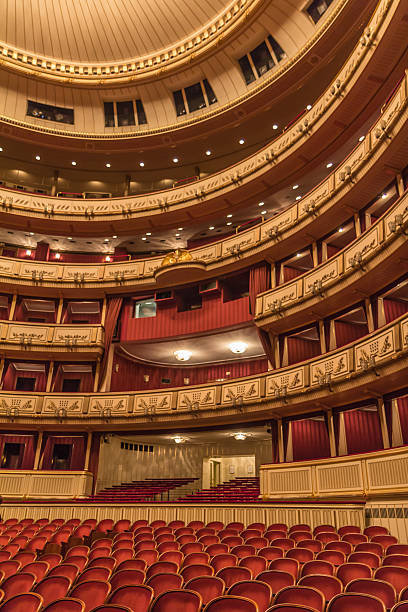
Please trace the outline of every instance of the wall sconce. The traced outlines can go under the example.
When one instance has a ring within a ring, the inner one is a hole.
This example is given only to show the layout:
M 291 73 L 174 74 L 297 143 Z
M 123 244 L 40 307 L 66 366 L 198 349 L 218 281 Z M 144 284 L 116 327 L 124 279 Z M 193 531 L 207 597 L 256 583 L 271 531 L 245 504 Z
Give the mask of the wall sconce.
M 188 378 L 184 378 L 183 381 L 185 385 L 189 385 L 190 383 L 190 378 L 186 377 Z
M 114 369 L 116 373 L 119 371 L 119 364 L 117 363 L 115 363 Z
M 148 383 L 150 379 L 150 376 L 148 374 L 144 374 L 143 379 L 145 383 Z

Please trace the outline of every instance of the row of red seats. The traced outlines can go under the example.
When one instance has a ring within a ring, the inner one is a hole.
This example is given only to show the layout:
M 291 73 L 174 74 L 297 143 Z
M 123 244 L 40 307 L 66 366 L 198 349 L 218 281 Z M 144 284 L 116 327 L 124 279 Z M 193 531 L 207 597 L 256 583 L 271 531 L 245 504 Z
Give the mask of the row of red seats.
M 249 478 L 237 478 L 225 483 L 216 486 L 209 489 L 204 489 L 192 494 L 181 497 L 177 500 L 178 502 L 209 503 L 250 503 L 259 502 L 260 490 L 259 477 L 251 477 Z
M 94 495 L 84 498 L 74 500 L 78 503 L 135 503 L 143 501 L 151 501 L 155 498 L 157 502 L 167 493 L 182 486 L 192 483 L 199 479 L 190 478 L 156 479 L 149 479 L 116 485 L 100 491 Z

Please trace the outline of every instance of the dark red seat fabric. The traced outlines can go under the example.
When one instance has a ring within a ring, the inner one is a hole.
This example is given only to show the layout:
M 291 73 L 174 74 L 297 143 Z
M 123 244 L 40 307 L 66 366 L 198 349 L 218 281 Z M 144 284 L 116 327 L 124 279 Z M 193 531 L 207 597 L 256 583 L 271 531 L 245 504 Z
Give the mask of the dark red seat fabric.
M 230 587 L 228 591 L 228 595 L 233 595 L 246 598 L 254 601 L 257 605 L 259 612 L 265 612 L 270 605 L 272 596 L 272 591 L 270 586 L 264 582 L 253 580 L 239 582 Z
M 199 612 L 202 604 L 201 597 L 198 592 L 187 590 L 172 590 L 163 593 L 154 599 L 149 612 L 180 612 L 181 610 L 184 612 Z
M 85 604 L 81 600 L 73 598 L 63 598 L 57 600 L 46 606 L 42 612 L 85 612 Z
M 33 590 L 33 592 L 37 593 L 43 597 L 43 605 L 46 606 L 55 600 L 63 598 L 66 596 L 71 585 L 71 581 L 67 577 L 61 576 L 47 576 L 37 584 Z
M 377 555 L 373 553 L 369 552 L 355 552 L 350 554 L 348 558 L 348 562 L 353 562 L 362 563 L 369 566 L 372 570 L 378 568 L 381 564 L 381 558 Z
M 372 595 L 378 598 L 383 602 L 387 609 L 389 609 L 395 604 L 397 597 L 395 589 L 393 585 L 383 580 L 376 579 L 370 578 L 372 579 L 357 579 L 352 581 L 346 586 L 345 591 L 346 592 L 362 593 Z
M 160 573 L 152 576 L 147 580 L 146 584 L 153 588 L 154 594 L 154 598 L 161 594 L 169 590 L 181 589 L 183 584 L 183 578 L 180 574 L 166 573 Z
M 325 601 L 323 594 L 319 591 L 316 588 L 302 585 L 303 586 L 290 586 L 283 589 L 276 595 L 274 602 L 276 604 L 290 603 L 291 604 L 305 605 L 319 612 L 323 612 Z
M 224 594 L 225 584 L 223 580 L 216 576 L 200 576 L 202 577 L 197 577 L 190 580 L 185 584 L 185 588 L 199 593 L 202 599 L 202 604 L 205 605 L 215 598 Z
M 72 584 L 77 576 L 79 572 L 78 567 L 73 564 L 63 563 L 56 566 L 49 571 L 48 576 L 64 576 L 69 579 Z
M 349 582 L 358 578 L 371 578 L 371 569 L 367 565 L 360 563 L 345 563 L 337 568 L 336 574 L 345 587 Z
M 96 606 L 103 604 L 110 593 L 111 587 L 109 583 L 93 580 L 82 582 L 72 588 L 69 594 L 71 597 L 79 599 L 83 601 L 85 605 L 85 612 L 89 612 Z
M 91 580 L 104 581 L 108 581 L 112 572 L 109 568 L 101 567 L 96 567 L 91 567 L 84 570 L 78 577 L 76 583 L 84 582 Z
M 273 596 L 283 588 L 294 585 L 295 581 L 294 576 L 290 573 L 279 570 L 267 570 L 259 574 L 257 578 L 258 581 L 266 582 L 271 588 Z
M 250 556 L 240 559 L 239 566 L 245 567 L 251 570 L 253 579 L 255 579 L 259 574 L 267 569 L 267 562 L 265 558 L 260 556 Z
M 146 574 L 147 579 L 148 579 L 155 574 L 160 573 L 178 573 L 178 565 L 174 563 L 167 561 L 159 561 L 154 563 L 147 569 Z
M 325 598 L 326 603 L 330 600 L 336 595 L 343 591 L 343 586 L 341 582 L 338 578 L 334 576 L 324 575 L 308 575 L 300 579 L 298 583 L 301 586 L 307 586 L 312 587 L 322 592 Z
M 39 612 L 42 606 L 42 600 L 41 596 L 35 593 L 30 593 L 26 593 L 16 594 L 10 598 L 4 603 L 0 607 L 1 612 Z
M 143 584 L 145 578 L 145 574 L 143 571 L 136 569 L 122 569 L 117 571 L 111 576 L 110 581 L 111 586 L 113 591 L 119 587 L 125 585 L 134 585 Z
M 389 565 L 401 567 L 408 569 L 408 555 L 400 554 L 391 554 L 393 555 L 388 555 L 383 558 L 383 563 L 382 561 L 383 566 L 387 566 Z
M 292 574 L 296 581 L 299 573 L 299 562 L 295 559 L 291 559 L 286 557 L 281 559 L 276 559 L 270 562 L 269 569 L 274 570 L 274 569 L 283 571 Z
M 32 588 L 35 582 L 35 577 L 33 574 L 25 572 L 20 572 L 20 573 L 12 575 L 2 581 L 1 588 L 5 593 L 4 600 L 7 600 L 16 595 L 24 593 L 28 593 Z
M 170 562 L 175 564 L 179 567 L 181 566 L 183 562 L 185 557 L 183 553 L 182 552 L 178 550 L 173 550 L 175 551 L 169 551 L 161 553 L 159 557 L 158 562 Z
M 144 585 L 125 585 L 118 588 L 110 594 L 107 603 L 128 606 L 132 611 L 143 612 L 147 612 L 154 596 L 153 590 L 150 586 Z M 182 612 L 179 609 L 178 612 Z
M 340 536 L 341 537 L 347 534 L 352 533 L 361 533 L 361 529 L 359 526 L 351 525 L 346 525 L 348 526 L 343 526 L 338 529 L 338 532 Z
M 140 559 L 128 559 L 130 560 L 125 560 L 115 566 L 115 571 L 117 572 L 124 569 L 136 569 L 145 572 L 146 568 L 146 563 L 144 560 Z
M 334 570 L 334 566 L 330 562 L 322 560 L 315 560 L 317 559 L 304 563 L 301 569 L 301 575 L 304 576 L 312 574 L 319 574 L 334 575 L 335 571 Z
M 263 548 L 258 551 L 258 556 L 263 556 L 265 559 L 270 561 L 277 558 L 282 558 L 284 555 L 284 551 L 281 549 L 277 547 L 272 546 L 268 546 Z
M 48 563 L 44 561 L 37 561 L 26 564 L 23 571 L 31 573 L 35 576 L 36 582 L 42 580 L 48 571 L 50 567 Z
M 227 588 L 238 582 L 245 580 L 252 580 L 252 575 L 251 570 L 245 567 L 233 566 L 235 567 L 225 567 L 218 571 L 216 575 L 223 580 Z
M 374 577 L 377 579 L 384 580 L 388 582 L 393 585 L 398 595 L 404 587 L 408 585 L 408 571 L 405 567 L 395 566 L 383 566 L 374 571 Z
M 342 553 L 347 556 L 351 553 L 353 549 L 352 545 L 348 542 L 344 541 L 333 541 L 326 544 L 324 550 L 328 550 L 337 551 Z
M 326 550 L 328 549 L 322 551 L 316 555 L 316 560 L 321 560 L 326 561 L 330 563 L 335 566 L 338 566 L 344 564 L 346 560 L 344 553 L 339 551 L 333 550 Z
M 117 563 L 114 557 L 109 556 L 107 557 L 100 557 L 89 561 L 86 567 L 88 568 L 97 567 L 104 567 L 109 569 L 113 571 L 117 564 Z
M 336 595 L 329 603 L 327 607 L 327 612 L 385 612 L 385 607 L 382 601 L 373 596 L 365 594 L 349 593 L 341 593 L 343 594 Z
M 210 564 L 214 569 L 215 573 L 216 572 L 225 567 L 230 567 L 238 565 L 238 557 L 231 553 L 225 553 L 214 556 L 210 560 Z
M 224 595 L 212 601 L 204 607 L 204 612 L 258 612 L 258 608 L 255 602 L 249 599 L 232 595 Z
M 370 538 L 380 535 L 388 535 L 389 533 L 388 529 L 387 528 L 382 526 L 373 525 L 365 528 L 363 533 Z
M 288 558 L 297 560 L 300 565 L 308 561 L 312 561 L 314 557 L 314 553 L 308 549 L 304 548 L 294 548 L 287 551 L 285 557 Z

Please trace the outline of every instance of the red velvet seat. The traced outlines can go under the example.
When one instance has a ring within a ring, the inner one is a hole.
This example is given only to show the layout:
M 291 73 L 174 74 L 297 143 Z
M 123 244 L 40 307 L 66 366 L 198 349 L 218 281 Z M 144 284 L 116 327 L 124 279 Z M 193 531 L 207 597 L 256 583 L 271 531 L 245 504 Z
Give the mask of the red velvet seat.
M 346 556 L 347 556 L 351 553 L 353 549 L 352 545 L 348 542 L 344 541 L 332 541 L 334 542 L 330 542 L 325 545 L 324 550 L 328 550 L 341 552 L 342 553 Z
M 114 525 L 114 521 L 111 519 L 103 519 L 95 526 L 95 530 L 96 532 L 107 533 L 108 531 L 112 531 Z
M 388 582 L 393 585 L 398 595 L 408 584 L 408 571 L 405 567 L 393 566 L 383 566 L 374 571 L 374 575 L 375 579 L 384 580 Z
M 70 597 L 76 598 L 82 600 L 85 605 L 85 612 L 89 612 L 96 606 L 103 604 L 111 591 L 111 587 L 110 583 L 94 580 L 82 582 L 73 587 L 69 593 Z
M 386 551 L 388 547 L 394 544 L 398 544 L 398 541 L 396 537 L 389 535 L 378 535 L 371 537 L 370 541 L 373 543 L 379 543 L 383 548 L 384 552 Z
M 310 540 L 311 536 L 310 532 L 300 531 L 298 532 L 294 532 L 290 533 L 290 538 L 298 545 L 299 542 Z
M 38 550 L 43 550 L 47 544 L 48 538 L 44 536 L 36 536 L 29 541 L 26 548 L 29 550 L 37 551 Z
M 244 542 L 242 537 L 237 535 L 238 536 L 230 536 L 224 537 L 221 541 L 221 543 L 228 545 L 230 549 L 231 549 L 237 546 L 244 545 Z
M 56 553 L 46 553 L 40 557 L 40 560 L 43 561 L 47 562 L 50 568 L 51 569 L 56 566 L 62 563 L 62 557 L 60 554 Z M 23 556 L 25 555 L 32 554 L 34 553 L 27 553 L 23 552 L 18 554 Z
M 397 554 L 408 555 L 408 544 L 391 544 L 386 550 L 386 555 Z
M 43 605 L 46 606 L 54 601 L 65 597 L 66 596 L 71 585 L 69 578 L 62 576 L 47 576 L 37 584 L 33 590 L 33 592 L 37 593 L 43 597 Z
M 225 595 L 215 599 L 205 606 L 204 612 L 258 612 L 258 608 L 255 602 L 254 602 L 249 599 L 232 595 Z
M 323 544 L 324 545 L 330 542 L 336 541 L 340 540 L 340 536 L 335 532 L 329 531 L 331 532 L 320 532 L 315 535 L 314 538 L 318 541 L 322 542 Z
M 294 548 L 286 551 L 285 557 L 288 558 L 297 560 L 300 565 L 308 561 L 313 560 L 314 556 L 313 552 L 308 549 L 304 548 Z
M 132 611 L 143 612 L 147 612 L 153 599 L 153 590 L 150 586 L 144 585 L 125 585 L 118 588 L 110 594 L 107 603 L 128 606 Z
M 315 560 L 317 559 L 304 563 L 301 569 L 301 573 L 302 577 L 307 575 L 314 574 L 319 574 L 334 575 L 334 566 L 330 562 L 322 560 Z
M 380 535 L 388 535 L 389 533 L 388 529 L 386 527 L 382 526 L 373 525 L 365 528 L 363 533 L 370 538 Z
M 145 573 L 146 567 L 146 563 L 144 560 L 140 559 L 130 559 L 122 561 L 119 565 L 118 563 L 115 568 L 115 572 L 117 572 L 124 569 L 134 569 L 139 570 Z
M 35 552 L 31 551 L 24 551 L 17 553 L 13 558 L 13 560 L 17 561 L 20 563 L 22 568 L 24 567 L 28 564 L 34 562 L 37 556 Z M 41 560 L 48 561 L 42 557 Z M 56 555 L 60 558 L 61 559 L 60 555 Z
M 3 579 L 7 579 L 8 577 L 17 573 L 21 568 L 21 564 L 19 561 L 12 559 L 8 560 L 2 561 L 0 563 L 0 571 L 3 575 Z
M 245 581 L 242 581 L 235 584 L 230 587 L 227 594 L 246 598 L 255 602 L 258 608 L 259 612 L 265 612 L 270 605 L 272 596 L 272 592 L 271 588 L 267 583 L 255 580 L 249 580 Z
M 250 556 L 240 559 L 239 564 L 237 565 L 250 569 L 254 580 L 261 572 L 266 571 L 267 567 L 267 562 L 265 558 L 261 556 Z
M 109 569 L 113 571 L 117 564 L 116 560 L 112 557 L 110 556 L 106 556 L 108 557 L 99 557 L 88 562 L 86 568 L 99 567 L 104 567 Z
M 360 544 L 368 541 L 368 537 L 366 535 L 357 533 L 349 533 L 343 536 L 342 535 L 342 540 L 348 542 L 354 547 L 355 547 Z
M 81 600 L 72 598 L 63 598 L 55 601 L 51 603 L 44 608 L 42 612 L 85 612 L 85 604 Z
M 145 578 L 145 574 L 143 571 L 136 569 L 122 569 L 117 571 L 111 576 L 110 581 L 111 586 L 113 591 L 119 587 L 125 585 L 134 585 L 143 584 Z
M 132 609 L 126 606 L 119 605 L 113 604 L 104 604 L 102 605 L 97 607 L 92 610 L 91 612 L 133 612 Z
M 296 559 L 286 558 L 276 559 L 270 562 L 269 569 L 274 570 L 278 570 L 286 572 L 292 574 L 296 581 L 299 573 L 299 563 Z
M 385 612 L 385 607 L 382 601 L 375 597 L 367 594 L 349 593 L 341 593 L 343 594 L 336 595 L 329 603 L 327 607 L 327 612 Z
M 284 555 L 284 551 L 281 549 L 277 547 L 272 546 L 268 546 L 261 549 L 257 552 L 258 556 L 262 556 L 266 559 L 270 561 L 277 558 L 282 558 Z
M 285 531 L 279 530 L 271 530 L 264 533 L 264 537 L 270 542 L 277 539 L 284 539 L 287 537 L 287 533 Z
M 241 522 L 236 521 L 228 524 L 226 526 L 227 529 L 235 529 L 239 531 L 239 532 L 243 531 L 244 527 L 244 524 Z
M 326 561 L 330 563 L 336 567 L 345 563 L 346 559 L 344 553 L 339 551 L 333 550 L 329 550 L 325 549 L 316 555 L 316 560 L 322 560 Z
M 383 562 L 383 566 L 387 566 L 389 565 L 407 568 L 408 570 L 408 555 L 400 554 L 391 554 L 393 555 L 388 555 L 384 557 Z
M 77 576 L 79 572 L 79 568 L 75 565 L 70 563 L 63 563 L 56 566 L 49 571 L 48 576 L 65 576 L 73 583 Z
M 244 540 L 245 543 L 248 539 L 255 537 L 257 537 L 261 536 L 261 531 L 260 531 L 256 529 L 247 529 L 249 528 L 245 529 L 240 533 L 240 535 Z
M 78 569 L 79 571 L 83 571 L 88 562 L 89 562 L 87 557 L 81 556 L 73 556 L 65 560 L 64 564 L 66 563 L 71 565 L 75 565 Z M 100 550 L 104 550 L 102 549 L 97 549 Z
M 289 529 L 288 533 L 290 534 L 294 532 L 304 531 L 309 532 L 311 533 L 311 529 L 310 525 L 306 524 L 293 524 Z
M 39 612 L 42 606 L 42 600 L 41 596 L 35 593 L 26 593 L 16 594 L 0 605 L 0 610 L 3 612 Z
M 344 587 L 350 582 L 358 578 L 371 578 L 371 569 L 366 565 L 361 563 L 357 563 L 346 563 L 338 567 L 336 574 L 341 581 Z
M 130 529 L 131 522 L 127 519 L 120 519 L 114 524 L 113 529 L 114 533 L 119 533 L 127 531 Z
M 295 604 L 277 604 L 272 606 L 266 611 L 269 612 L 317 612 L 314 610 L 306 606 Z
M 179 568 L 177 564 L 167 561 L 159 561 L 154 563 L 147 569 L 146 574 L 146 578 L 148 579 L 152 576 L 159 573 L 172 573 L 177 574 Z
M 383 551 L 384 553 L 382 546 L 378 543 L 366 542 L 362 542 L 364 543 L 357 544 L 354 549 L 355 552 L 368 552 L 373 553 L 377 555 L 381 558 L 383 555 Z
M 118 550 L 121 549 L 133 549 L 133 540 L 123 539 L 124 540 L 115 541 L 112 546 L 112 551 Z
M 174 530 L 175 530 L 186 527 L 185 526 L 185 522 L 181 520 L 173 520 L 168 523 L 168 527 L 169 527 Z
M 157 549 L 159 553 L 160 554 L 164 552 L 171 551 L 179 551 L 180 549 L 180 544 L 174 541 L 167 541 L 161 543 L 157 545 Z
M 77 584 L 81 582 L 92 580 L 103 581 L 108 581 L 112 572 L 109 568 L 101 567 L 95 566 L 97 567 L 91 567 L 84 570 L 78 577 L 76 581 Z
M 285 533 L 289 532 L 288 531 L 288 528 L 286 524 L 282 523 L 276 523 L 269 525 L 266 530 L 267 532 L 275 530 L 282 531 Z
M 35 577 L 33 574 L 26 572 L 20 572 L 20 573 L 12 575 L 2 581 L 1 588 L 4 592 L 4 600 L 7 600 L 16 595 L 29 592 L 32 588 L 35 582 Z
M 353 525 L 346 525 L 348 526 L 343 526 L 338 529 L 338 534 L 339 532 L 340 537 L 342 537 L 347 534 L 352 533 L 361 533 L 361 529 L 359 526 Z
M 258 537 L 253 537 L 246 540 L 245 544 L 254 548 L 256 549 L 254 550 L 259 550 L 263 548 L 268 545 L 268 540 L 265 538 L 260 536 Z
M 361 563 L 368 565 L 372 569 L 378 568 L 381 564 L 381 558 L 377 555 L 373 553 L 369 552 L 355 552 L 350 554 L 348 558 L 348 562 L 352 562 Z
M 188 542 L 184 544 L 182 544 L 180 549 L 183 554 L 186 555 L 195 552 L 200 552 L 204 551 L 204 544 L 200 542 Z M 210 546 L 219 545 L 217 544 L 211 544 Z M 207 549 L 206 552 L 208 552 Z
M 27 564 L 24 568 L 24 571 L 31 573 L 35 576 L 36 582 L 37 582 L 43 579 L 49 569 L 49 564 L 44 561 L 36 561 Z
M 220 554 L 227 553 L 229 552 L 229 548 L 228 545 L 220 543 L 216 543 L 218 544 L 212 544 L 205 548 L 205 552 L 211 556 L 209 557 L 213 557 Z
M 199 612 L 202 604 L 201 597 L 198 592 L 187 590 L 172 590 L 163 593 L 154 599 L 149 612 L 180 612 L 181 609 L 184 612 Z
M 256 551 L 255 547 L 249 544 L 241 544 L 230 549 L 230 553 L 234 555 L 239 559 L 255 555 Z
M 196 592 L 200 594 L 202 600 L 202 604 L 205 605 L 215 598 L 224 594 L 225 584 L 221 578 L 214 576 L 200 576 L 202 577 L 197 577 L 190 580 L 185 584 L 185 588 Z
M 247 529 L 255 529 L 259 531 L 261 532 L 259 533 L 264 533 L 266 529 L 266 525 L 264 523 L 256 522 L 254 523 L 252 523 L 247 526 Z
M 214 556 L 210 560 L 210 564 L 214 569 L 215 573 L 216 572 L 225 567 L 230 567 L 238 565 L 238 557 L 231 553 L 225 553 Z
M 155 550 L 142 550 L 135 555 L 135 558 L 144 560 L 145 561 L 147 566 L 149 566 L 156 562 L 157 562 L 159 556 L 157 551 Z M 111 555 L 118 559 L 118 563 L 119 562 L 119 558 L 115 555 Z
M 392 608 L 391 612 L 408 612 L 408 601 L 402 601 L 398 603 Z
M 158 560 L 159 562 L 164 561 L 174 563 L 179 567 L 181 566 L 183 562 L 185 557 L 183 553 L 181 551 L 175 550 L 173 551 L 169 551 L 161 553 Z
M 397 597 L 395 589 L 393 585 L 383 580 L 375 579 L 357 579 L 352 581 L 346 586 L 345 591 L 346 592 L 362 593 L 372 595 L 378 598 L 383 602 L 387 609 L 389 609 L 395 604 Z
M 316 553 L 320 552 L 323 548 L 323 543 L 317 540 L 311 539 L 309 540 L 303 540 L 297 544 L 297 547 L 304 548 L 306 548 L 310 550 L 314 553 Z
M 271 540 L 271 544 L 272 546 L 280 548 L 285 551 L 295 547 L 295 541 L 289 538 L 278 538 L 274 540 Z
M 185 567 L 189 565 L 202 564 L 208 564 L 210 561 L 210 556 L 208 553 L 202 552 L 197 552 L 195 553 L 191 553 L 185 556 L 183 563 L 183 567 Z
M 120 549 L 113 551 L 113 553 L 109 556 L 112 556 L 115 560 L 117 565 L 127 560 L 133 559 L 134 555 L 134 551 L 133 551 L 129 549 Z M 142 551 L 137 555 L 139 559 L 141 555 L 146 552 L 151 552 L 149 551 Z M 157 551 L 150 551 L 155 553 L 157 559 L 158 554 Z
M 330 600 L 336 595 L 343 591 L 343 586 L 341 582 L 338 578 L 334 576 L 324 575 L 308 575 L 300 579 L 298 583 L 299 586 L 305 586 L 312 587 L 318 590 L 323 593 L 326 603 Z
M 283 604 L 288 603 L 292 604 L 305 605 L 319 612 L 323 612 L 325 601 L 323 594 L 318 590 L 316 588 L 302 585 L 303 586 L 290 586 L 279 591 L 275 598 L 274 603 L 277 604 Z
M 251 570 L 245 567 L 233 566 L 235 567 L 225 567 L 218 571 L 216 575 L 223 580 L 227 588 L 238 582 L 252 579 L 252 574 Z
M 147 580 L 146 584 L 153 588 L 154 594 L 154 598 L 161 594 L 169 590 L 181 589 L 183 584 L 183 578 L 180 574 L 168 573 L 160 573 L 152 576 Z

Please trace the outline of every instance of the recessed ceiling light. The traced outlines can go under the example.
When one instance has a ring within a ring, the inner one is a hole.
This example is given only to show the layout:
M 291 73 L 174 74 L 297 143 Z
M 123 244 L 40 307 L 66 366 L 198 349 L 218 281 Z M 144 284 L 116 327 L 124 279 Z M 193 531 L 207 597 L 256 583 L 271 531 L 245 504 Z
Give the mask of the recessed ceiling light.
M 144 165 L 144 162 L 139 162 L 139 166 L 142 167 L 144 167 L 145 163 Z
M 299 186 L 300 185 L 296 184 L 292 186 L 292 189 L 295 190 L 299 188 Z
M 242 145 L 246 142 L 245 141 L 242 137 L 239 141 L 239 144 Z
M 306 107 L 306 108 L 308 111 L 311 110 L 312 106 L 313 105 L 308 104 Z
M 3 147 L 0 147 L 0 152 L 3 152 Z
M 333 166 L 333 162 L 329 162 L 328 164 L 327 162 L 326 168 L 328 169 L 332 167 Z
M 183 438 L 180 436 L 175 436 L 173 439 L 176 444 L 179 444 L 184 442 L 184 438 Z
M 296 256 L 298 258 L 299 258 L 303 255 L 301 253 L 297 253 Z
M 146 237 L 142 237 L 141 240 L 145 241 L 148 239 Z
M 211 154 L 211 150 L 206 150 L 205 154 L 208 156 L 212 155 Z
M 258 205 L 260 207 L 264 206 L 266 204 L 263 202 L 259 202 Z
M 177 227 L 178 231 L 182 231 L 183 229 L 183 227 L 178 227 L 178 229 Z
M 247 438 L 247 434 L 246 434 L 242 432 L 239 432 L 235 434 L 234 435 L 235 440 L 239 441 L 243 441 Z
M 344 228 L 340 227 L 338 231 L 340 233 L 342 233 L 344 230 Z
M 274 129 L 272 130 L 277 130 L 278 128 L 278 124 L 273 124 L 272 128 Z
M 228 214 L 227 217 L 228 218 L 232 218 L 233 215 L 232 214 Z
M 261 211 L 261 215 L 266 215 L 267 213 L 267 211 L 265 210 L 263 211 Z
M 30 237 L 31 236 L 34 236 L 34 232 L 29 232 Z
M 363 134 L 361 137 L 360 135 L 359 142 L 360 142 L 364 141 L 365 137 Z
M 180 233 L 176 233 L 175 236 L 178 237 L 180 236 Z
M 40 161 L 41 159 L 40 155 L 36 155 L 35 158 L 37 161 Z
M 111 167 L 111 164 L 110 163 L 106 163 L 106 167 L 109 168 Z
M 232 222 L 227 222 L 227 226 L 233 225 L 232 224 Z
M 69 239 L 71 242 L 72 238 L 73 237 L 68 237 L 68 241 Z
M 382 199 L 386 199 L 388 196 L 388 194 L 387 193 L 383 193 L 381 197 Z
M 109 240 L 110 239 L 106 238 L 104 240 L 105 244 L 107 242 L 109 242 Z
M 179 162 L 179 158 L 175 157 L 174 157 L 172 161 L 175 163 L 178 163 Z
M 229 347 L 230 351 L 236 354 L 240 354 L 245 352 L 247 350 L 248 346 L 245 342 L 240 341 L 236 341 L 231 343 L 230 342 Z
M 26 251 L 26 255 L 29 256 L 31 256 L 32 252 L 30 249 L 27 249 Z
M 209 229 L 209 230 L 213 230 L 216 228 L 214 226 L 210 226 Z
M 187 361 L 191 358 L 192 354 L 191 350 L 181 349 L 174 351 L 174 353 L 175 357 L 180 361 Z
M 151 232 L 146 232 L 146 236 L 151 236 L 152 235 Z
M 75 165 L 76 167 L 77 163 L 76 161 L 72 161 L 71 163 L 74 167 Z
M 113 239 L 117 239 L 119 237 L 117 235 L 113 235 L 112 237 Z
M 295 198 L 297 202 L 298 201 L 300 200 L 302 196 L 298 195 L 300 196 L 298 196 Z

